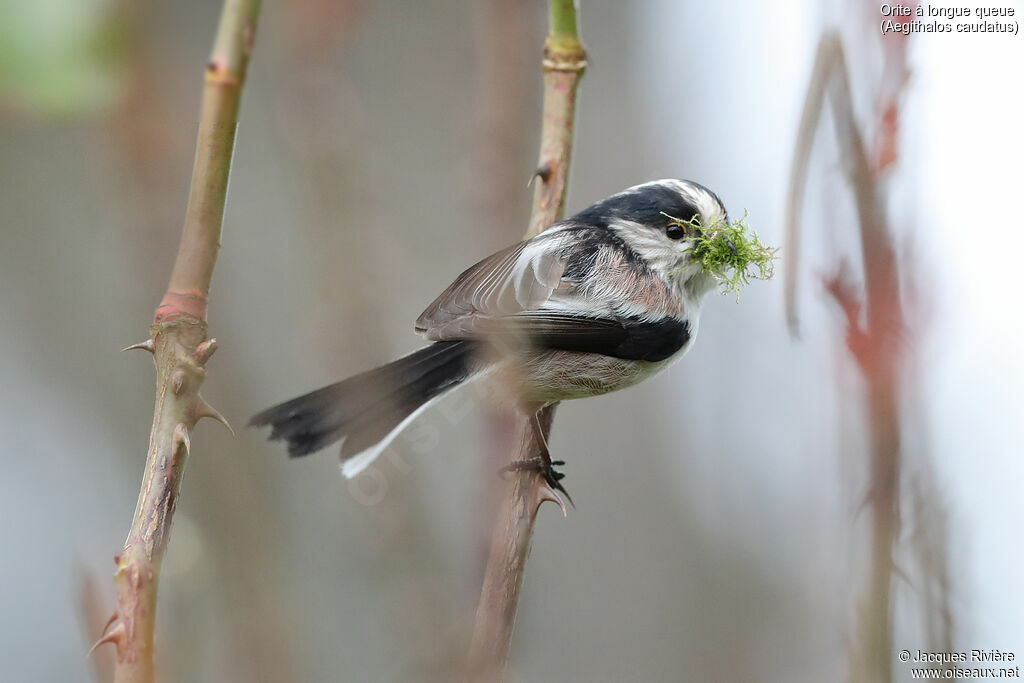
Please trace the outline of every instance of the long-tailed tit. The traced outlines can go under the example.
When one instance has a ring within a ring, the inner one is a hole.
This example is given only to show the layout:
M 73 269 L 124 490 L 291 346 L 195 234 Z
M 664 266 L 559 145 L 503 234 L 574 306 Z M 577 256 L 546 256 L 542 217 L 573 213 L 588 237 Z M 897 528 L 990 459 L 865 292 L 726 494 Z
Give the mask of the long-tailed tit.
M 512 378 L 521 405 L 531 415 L 544 406 L 565 400 L 598 395 L 628 387 L 668 367 L 688 350 L 696 334 L 702 299 L 717 281 L 690 258 L 687 247 L 701 225 L 710 226 L 728 220 L 723 204 L 713 192 L 696 183 L 680 180 L 662 180 L 633 187 L 599 202 L 526 241 L 493 254 L 463 272 L 418 318 L 414 329 L 432 343 L 397 360 L 265 410 L 252 418 L 251 425 L 272 427 L 270 440 L 285 439 L 292 457 L 307 455 L 341 440 L 342 473 L 351 478 L 372 462 L 400 431 L 431 404 L 468 381 L 488 375 Z M 545 476 L 557 486 L 557 479 L 545 450 Z

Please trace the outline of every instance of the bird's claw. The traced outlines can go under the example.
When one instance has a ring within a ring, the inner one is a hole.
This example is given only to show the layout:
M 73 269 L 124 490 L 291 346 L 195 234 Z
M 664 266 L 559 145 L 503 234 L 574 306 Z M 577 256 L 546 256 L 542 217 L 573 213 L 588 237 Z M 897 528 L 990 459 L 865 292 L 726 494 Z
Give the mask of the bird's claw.
M 550 460 L 541 456 L 532 458 L 514 461 L 500 470 L 503 475 L 512 472 L 533 471 L 539 473 L 549 487 L 564 494 L 571 505 L 575 506 L 570 495 L 560 482 L 566 475 L 562 472 L 556 470 L 554 466 L 565 466 L 565 460 Z
M 537 455 L 527 459 L 514 461 L 500 471 L 504 474 L 509 472 L 534 471 L 541 475 L 546 485 L 547 493 L 542 495 L 540 502 L 547 500 L 555 500 L 565 513 L 565 507 L 559 498 L 557 492 L 563 494 L 570 504 L 575 507 L 571 497 L 560 481 L 565 478 L 565 474 L 556 470 L 554 466 L 565 466 L 565 460 L 552 460 L 545 435 L 545 431 L 538 418 L 538 414 L 534 413 L 530 418 L 532 431 L 537 443 Z

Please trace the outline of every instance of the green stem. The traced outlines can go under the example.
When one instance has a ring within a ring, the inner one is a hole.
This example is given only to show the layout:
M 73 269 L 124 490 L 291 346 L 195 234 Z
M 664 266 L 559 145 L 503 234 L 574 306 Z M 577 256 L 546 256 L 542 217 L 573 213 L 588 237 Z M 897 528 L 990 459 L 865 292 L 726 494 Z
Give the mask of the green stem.
M 586 53 L 578 38 L 575 6 L 572 0 L 551 0 L 550 7 L 551 28 L 545 43 L 542 65 L 544 73 L 544 93 L 541 144 L 537 172 L 539 181 L 536 185 L 530 222 L 526 237 L 532 237 L 563 217 L 575 121 L 575 107 L 578 84 L 586 66 Z
M 209 288 L 219 246 L 224 208 L 235 137 L 240 96 L 246 73 L 260 6 L 260 0 L 226 0 L 223 9 L 212 53 L 205 70 L 205 83 L 190 191 L 178 254 L 165 297 L 156 313 L 157 322 L 177 313 L 184 313 L 205 320 Z
M 577 38 L 577 15 L 576 11 L 575 0 L 552 0 L 549 5 L 549 14 L 550 36 L 555 37 L 566 37 Z

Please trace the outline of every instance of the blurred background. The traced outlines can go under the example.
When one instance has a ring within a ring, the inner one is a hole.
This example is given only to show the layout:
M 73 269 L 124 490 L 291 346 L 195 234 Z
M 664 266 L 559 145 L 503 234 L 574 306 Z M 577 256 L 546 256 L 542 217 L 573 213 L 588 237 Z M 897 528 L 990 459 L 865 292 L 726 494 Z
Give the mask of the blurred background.
M 456 394 L 431 411 L 369 473 L 344 482 L 332 452 L 289 463 L 282 448 L 243 426 L 254 411 L 416 349 L 413 319 L 466 265 L 520 238 L 526 226 L 540 120 L 540 54 L 547 18 L 541 0 L 312 0 L 265 4 L 246 90 L 209 317 L 220 346 L 203 393 L 236 426 L 236 439 L 210 421 L 198 427 L 162 576 L 157 632 L 158 662 L 165 681 L 445 681 L 464 652 L 487 552 L 487 427 L 471 393 Z M 692 178 L 712 188 L 770 244 L 782 245 L 789 171 L 819 35 L 837 26 L 847 55 L 853 110 L 869 147 L 888 139 L 892 159 L 874 167 L 899 280 L 902 324 L 895 368 L 898 432 L 889 502 L 898 503 L 890 597 L 893 650 L 997 649 L 1024 657 L 1024 601 L 1018 524 L 1024 516 L 1024 350 L 1017 257 L 1024 251 L 1017 201 L 1021 185 L 1022 39 L 1004 34 L 943 35 L 880 37 L 878 7 L 868 2 L 702 2 L 583 0 L 579 22 L 592 61 L 581 85 L 568 204 L 570 213 L 627 186 L 662 177 Z M 560 408 L 551 440 L 578 508 L 564 518 L 553 505 L 541 509 L 512 646 L 510 675 L 521 681 L 828 681 L 855 678 L 872 587 L 873 521 L 879 498 L 870 432 L 869 377 L 847 346 L 847 318 L 824 284 L 842 271 L 842 292 L 863 295 L 859 220 L 829 104 L 822 115 L 810 159 L 797 278 L 798 339 L 787 330 L 781 274 L 734 297 L 708 297 L 697 342 L 681 364 L 637 388 Z M 0 679 L 7 681 L 106 681 L 113 651 L 84 656 L 113 606 L 112 556 L 123 544 L 138 494 L 152 410 L 151 358 L 117 351 L 143 338 L 170 271 L 187 195 L 203 70 L 220 3 L 111 0 L 0 2 L 0 447 Z M 885 134 L 891 100 L 899 111 L 898 135 Z M 893 660 L 894 680 L 909 680 L 908 668 Z

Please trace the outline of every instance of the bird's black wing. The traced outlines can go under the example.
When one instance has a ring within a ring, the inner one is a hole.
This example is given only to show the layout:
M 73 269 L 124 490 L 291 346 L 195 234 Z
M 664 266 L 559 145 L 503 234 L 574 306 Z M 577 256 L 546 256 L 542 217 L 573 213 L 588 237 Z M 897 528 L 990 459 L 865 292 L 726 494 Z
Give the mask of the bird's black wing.
M 568 223 L 494 254 L 464 271 L 418 318 L 415 329 L 433 341 L 504 338 L 517 347 L 526 344 L 548 348 L 590 352 L 629 358 L 660 359 L 672 354 L 690 336 L 666 283 L 655 275 L 608 230 Z
M 502 330 L 508 330 L 526 340 L 534 347 L 599 354 L 630 360 L 661 361 L 675 354 L 691 338 L 688 321 L 672 317 L 652 321 L 632 318 L 597 318 L 550 311 L 537 311 L 515 315 L 502 321 Z

